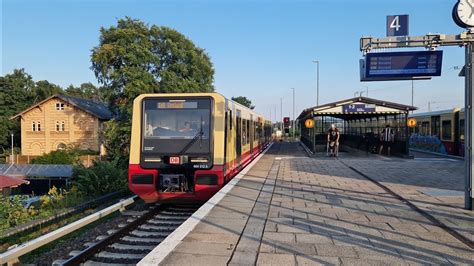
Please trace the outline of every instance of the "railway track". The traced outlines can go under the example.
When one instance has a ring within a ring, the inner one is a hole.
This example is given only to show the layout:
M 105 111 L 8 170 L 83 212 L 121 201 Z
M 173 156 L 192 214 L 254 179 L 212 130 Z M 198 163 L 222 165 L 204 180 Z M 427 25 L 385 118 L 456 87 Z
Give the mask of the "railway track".
M 127 224 L 120 224 L 115 228 L 108 231 L 108 235 L 97 237 L 97 242 L 88 244 L 83 251 L 74 251 L 70 253 L 71 257 L 63 261 L 57 261 L 55 265 L 77 265 L 81 264 L 86 265 L 105 265 L 110 264 L 119 265 L 136 264 L 144 257 L 155 247 L 192 215 L 200 206 L 157 205 L 143 212 L 130 212 L 125 214 L 131 216 L 127 220 Z

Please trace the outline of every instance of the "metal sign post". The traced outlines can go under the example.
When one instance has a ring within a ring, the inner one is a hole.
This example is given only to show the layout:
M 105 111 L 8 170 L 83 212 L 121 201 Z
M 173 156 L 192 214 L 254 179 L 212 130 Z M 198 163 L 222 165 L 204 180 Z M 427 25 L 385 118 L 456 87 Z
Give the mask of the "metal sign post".
M 385 37 L 384 38 L 362 37 L 360 40 L 360 49 L 364 54 L 373 49 L 402 48 L 422 47 L 432 50 L 440 46 L 454 46 L 465 47 L 466 51 L 465 74 L 465 155 L 465 208 L 472 211 L 474 202 L 472 189 L 473 179 L 472 175 L 473 165 L 473 142 L 474 138 L 472 104 L 473 104 L 474 64 L 474 33 L 469 31 L 457 35 L 435 34 L 428 34 L 424 36 Z
M 473 123 L 473 115 L 472 111 L 473 97 L 474 67 L 474 46 L 473 48 L 474 43 L 470 42 L 465 48 L 466 59 L 465 68 L 465 132 L 465 149 L 464 153 L 466 182 L 465 187 L 465 208 L 471 210 L 473 209 L 474 200 L 472 188 L 473 180 L 472 174 L 473 166 L 473 142 L 474 138 Z

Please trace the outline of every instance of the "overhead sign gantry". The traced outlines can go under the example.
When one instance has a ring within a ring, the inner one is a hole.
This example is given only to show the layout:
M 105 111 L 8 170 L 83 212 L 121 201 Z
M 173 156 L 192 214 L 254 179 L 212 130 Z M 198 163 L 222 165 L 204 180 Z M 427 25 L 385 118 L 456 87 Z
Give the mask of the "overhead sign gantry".
M 474 77 L 474 3 L 467 0 L 461 0 L 453 7 L 453 18 L 456 24 L 468 30 L 457 35 L 450 35 L 437 33 L 420 36 L 408 36 L 386 37 L 379 38 L 373 37 L 362 37 L 360 40 L 360 49 L 366 57 L 373 50 L 379 49 L 400 48 L 410 48 L 419 47 L 428 49 L 429 51 L 433 51 L 437 48 L 443 46 L 452 46 L 465 47 L 465 64 L 464 68 L 465 78 L 465 131 L 466 129 L 465 139 L 465 208 L 472 211 L 474 202 L 472 187 L 473 179 L 472 175 L 473 167 L 473 141 L 474 137 L 473 126 L 473 117 L 472 106 L 474 99 L 473 91 Z M 400 79 L 412 79 L 407 76 Z M 416 79 L 416 74 L 411 76 Z M 394 80 L 388 78 L 384 80 Z M 407 65 L 407 72 L 409 67 Z

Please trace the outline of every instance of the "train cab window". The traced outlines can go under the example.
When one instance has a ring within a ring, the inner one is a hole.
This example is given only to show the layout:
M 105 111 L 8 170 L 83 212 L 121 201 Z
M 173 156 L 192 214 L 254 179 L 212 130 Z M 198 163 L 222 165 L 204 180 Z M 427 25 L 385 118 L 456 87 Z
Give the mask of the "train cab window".
M 196 152 L 207 152 L 210 147 L 210 141 L 212 132 L 211 127 L 211 99 L 203 98 L 177 99 L 159 98 L 153 99 L 144 99 L 143 106 L 142 134 L 143 136 L 143 151 L 150 152 L 155 152 L 174 153 L 179 152 L 190 143 L 191 146 L 187 148 L 187 152 L 191 153 Z
M 198 103 L 189 101 L 185 102 L 177 102 L 180 104 L 176 104 L 173 102 L 157 102 L 155 106 L 145 107 L 144 123 L 145 127 L 145 137 L 164 138 L 193 138 L 198 133 L 202 132 L 203 137 L 209 137 L 210 127 L 209 129 L 210 113 L 209 106 L 205 107 L 198 107 Z
M 452 129 L 451 120 L 443 120 L 442 123 L 442 139 L 446 140 L 450 140 L 452 136 Z

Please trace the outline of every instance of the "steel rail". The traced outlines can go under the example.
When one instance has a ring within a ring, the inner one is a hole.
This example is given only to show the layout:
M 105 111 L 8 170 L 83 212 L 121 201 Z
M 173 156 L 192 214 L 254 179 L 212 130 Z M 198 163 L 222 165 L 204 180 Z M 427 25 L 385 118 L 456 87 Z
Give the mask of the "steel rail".
M 134 230 L 139 226 L 155 216 L 158 212 L 166 208 L 168 206 L 163 204 L 159 205 L 152 210 L 148 212 L 121 228 L 116 232 L 110 235 L 85 249 L 75 256 L 72 257 L 61 263 L 61 265 L 68 266 L 74 265 L 78 265 L 102 250 L 111 244 L 112 244 L 128 233 Z
M 133 196 L 115 204 L 67 225 L 47 234 L 42 236 L 20 245 L 1 254 L 0 255 L 0 265 L 5 264 L 12 265 L 19 262 L 18 258 L 23 255 L 51 242 L 64 236 L 85 226 L 106 216 L 118 210 L 123 210 L 127 206 L 135 202 L 138 196 Z

